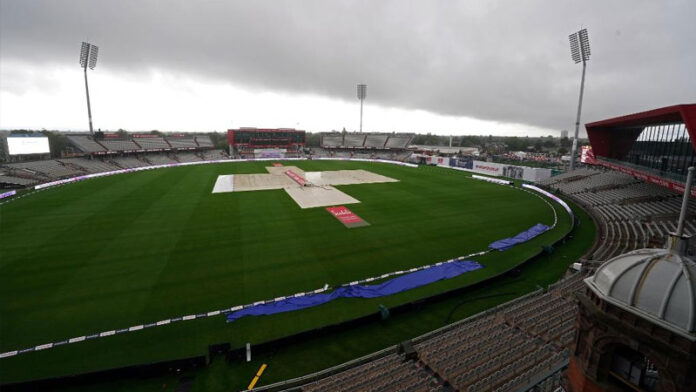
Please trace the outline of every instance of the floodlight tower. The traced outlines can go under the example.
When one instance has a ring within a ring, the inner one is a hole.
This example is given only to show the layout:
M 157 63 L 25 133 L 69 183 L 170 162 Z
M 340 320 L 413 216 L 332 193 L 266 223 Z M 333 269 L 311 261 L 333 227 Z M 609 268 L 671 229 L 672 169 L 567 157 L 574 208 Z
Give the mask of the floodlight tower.
M 80 57 L 80 64 L 84 71 L 85 86 L 86 90 L 87 106 L 89 122 L 90 134 L 93 134 L 93 130 L 91 109 L 88 84 L 87 71 L 88 66 L 92 70 L 95 68 L 97 59 L 98 51 L 98 47 L 95 45 L 86 42 L 82 42 Z
M 360 101 L 360 132 L 362 132 L 363 106 L 363 101 L 364 101 L 366 97 L 367 85 L 363 84 L 358 84 L 357 87 L 357 96 Z
M 590 53 L 590 48 L 587 30 L 582 28 L 581 30 L 569 36 L 570 46 L 572 59 L 576 64 L 582 61 L 582 74 L 579 99 L 575 128 L 575 132 L 571 151 L 570 164 L 570 170 L 573 170 L 575 165 L 575 158 L 577 151 L 577 141 L 578 137 L 584 88 L 585 75 L 586 69 L 586 62 L 589 61 Z

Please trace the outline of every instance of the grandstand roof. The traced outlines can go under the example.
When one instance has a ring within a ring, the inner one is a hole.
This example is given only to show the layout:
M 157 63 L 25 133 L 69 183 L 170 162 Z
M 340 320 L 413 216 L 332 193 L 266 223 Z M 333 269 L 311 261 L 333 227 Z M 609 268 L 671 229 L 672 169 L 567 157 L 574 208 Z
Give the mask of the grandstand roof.
M 692 145 L 696 150 L 696 104 L 680 104 L 617 117 L 585 124 L 586 130 L 595 155 L 613 158 L 623 155 L 632 145 L 640 134 L 643 128 L 647 126 L 678 122 L 683 122 L 688 130 Z
M 594 276 L 585 279 L 585 283 L 601 298 L 616 306 L 653 322 L 692 340 L 696 340 L 696 263 L 691 259 L 666 249 L 639 249 L 613 258 L 599 267 Z

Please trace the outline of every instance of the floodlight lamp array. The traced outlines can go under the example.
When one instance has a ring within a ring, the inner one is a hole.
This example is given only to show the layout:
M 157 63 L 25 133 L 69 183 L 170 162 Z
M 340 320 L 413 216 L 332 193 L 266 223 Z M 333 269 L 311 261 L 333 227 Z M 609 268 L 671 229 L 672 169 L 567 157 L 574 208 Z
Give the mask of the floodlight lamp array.
M 80 66 L 85 69 L 88 67 L 91 69 L 94 69 L 96 65 L 98 54 L 98 47 L 95 45 L 86 42 L 82 42 L 80 56 Z
M 366 98 L 366 94 L 367 86 L 364 84 L 359 84 L 357 87 L 357 95 L 358 99 L 363 100 Z
M 89 68 L 93 70 L 95 68 L 97 60 L 98 52 L 99 48 L 95 45 L 91 45 L 90 52 L 89 64 Z
M 588 34 L 586 28 L 579 31 L 570 35 L 569 34 L 569 39 L 571 54 L 572 59 L 576 64 L 582 61 L 588 61 L 590 56 L 590 48 Z
M 583 29 L 579 31 L 579 38 L 583 56 L 585 61 L 589 60 L 589 57 L 591 53 L 590 51 L 590 47 L 588 34 L 586 29 Z
M 79 63 L 82 68 L 85 68 L 88 60 L 90 47 L 90 43 L 82 42 L 80 55 L 80 59 Z

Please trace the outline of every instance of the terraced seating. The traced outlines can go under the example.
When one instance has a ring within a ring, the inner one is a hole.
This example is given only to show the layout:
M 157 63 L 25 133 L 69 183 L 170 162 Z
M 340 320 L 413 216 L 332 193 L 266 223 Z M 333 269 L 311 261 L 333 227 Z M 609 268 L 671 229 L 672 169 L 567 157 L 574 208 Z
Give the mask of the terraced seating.
M 102 161 L 98 159 L 74 158 L 63 158 L 58 160 L 66 165 L 70 165 L 79 167 L 84 171 L 91 173 L 105 172 L 117 170 L 121 168 L 110 163 Z
M 389 135 L 373 134 L 367 134 L 365 139 L 364 146 L 370 148 L 378 148 L 382 149 L 385 145 Z
M 386 148 L 390 148 L 403 149 L 407 148 L 411 141 L 414 136 L 408 135 L 390 135 L 385 145 Z
M 196 136 L 195 139 L 199 147 L 214 147 L 213 143 L 209 136 L 205 135 L 207 136 Z
M 167 138 L 168 143 L 170 144 L 172 148 L 193 148 L 198 147 L 198 145 L 194 139 L 192 138 Z
M 552 370 L 567 361 L 569 357 L 569 352 L 565 350 L 559 353 L 555 353 L 536 364 L 513 377 L 509 377 L 503 384 L 498 386 L 494 389 L 474 389 L 477 390 L 492 390 L 498 392 L 518 390 L 523 387 L 529 385 L 536 376 Z M 535 386 L 535 391 L 543 392 L 548 391 L 555 391 L 561 383 L 561 372 L 554 372 L 550 377 Z
M 384 357 L 360 366 L 345 371 L 324 379 L 303 386 L 301 391 L 381 391 L 385 390 L 414 391 L 435 391 L 442 390 L 437 386 L 431 386 L 431 376 L 415 363 L 407 360 L 402 355 L 391 354 Z
M 567 278 L 560 281 L 548 288 L 552 293 L 552 294 L 564 296 L 566 297 L 574 292 L 575 292 L 584 288 L 584 284 L 583 280 L 585 277 L 585 275 L 580 273 L 576 273 Z
M 6 166 L 11 169 L 18 170 L 27 170 L 35 174 L 55 179 L 81 175 L 85 173 L 78 169 L 68 166 L 67 166 L 56 160 L 44 160 L 42 161 L 25 162 L 8 164 Z
M 602 171 L 592 175 L 583 175 L 576 177 L 569 177 L 568 180 L 557 182 L 551 185 L 552 188 L 557 189 L 566 194 L 573 194 L 591 191 L 593 190 L 611 186 L 612 187 L 637 183 L 639 181 L 628 175 L 614 171 Z
M 175 159 L 179 162 L 195 162 L 204 161 L 201 157 L 196 154 L 192 152 L 180 152 L 176 154 Z
M 113 158 L 112 162 L 118 166 L 124 169 L 151 166 L 146 162 L 142 161 L 134 157 L 128 156 L 123 157 L 119 157 Z
M 150 149 L 170 149 L 171 147 L 162 137 L 146 138 L 135 138 L 134 141 L 143 149 L 149 150 Z
M 141 147 L 136 144 L 131 140 L 115 140 L 105 139 L 98 142 L 102 145 L 111 151 L 136 151 L 141 150 Z
M 592 211 L 597 219 L 600 228 L 601 244 L 591 255 L 591 259 L 597 261 L 606 260 L 634 249 L 650 247 L 663 246 L 669 233 L 675 231 L 675 226 L 681 207 L 681 195 L 666 188 L 653 184 L 640 181 L 628 175 L 614 171 L 580 169 L 542 181 L 552 189 L 559 190 Z M 690 200 L 685 228 L 686 235 L 696 234 L 696 202 Z M 692 250 L 696 251 L 695 244 Z
M 9 184 L 19 186 L 24 186 L 36 184 L 40 181 L 36 179 L 25 178 L 6 175 L 0 175 L 0 184 Z
M 144 154 L 139 157 L 132 156 L 112 157 L 108 161 L 96 156 L 89 158 L 63 158 L 52 160 L 35 161 L 6 164 L 0 167 L 0 183 L 9 184 L 15 187 L 29 186 L 37 183 L 48 182 L 53 180 L 79 176 L 87 174 L 114 171 L 124 169 L 156 165 L 175 164 L 181 162 L 197 162 L 205 160 L 195 152 L 178 152 L 176 159 L 164 154 Z M 200 154 L 209 160 L 227 159 L 226 153 L 220 150 L 208 150 Z
M 68 135 L 67 139 L 71 144 L 79 149 L 83 152 L 88 153 L 99 152 L 103 152 L 107 149 L 89 137 L 85 135 Z
M 347 147 L 363 147 L 365 142 L 366 135 L 364 134 L 348 134 L 344 135 L 344 146 Z
M 215 160 L 228 159 L 228 156 L 223 152 L 225 151 L 217 150 L 209 150 L 201 153 L 202 158 L 207 161 L 210 160 Z
M 594 175 L 599 174 L 603 171 L 599 170 L 586 168 L 581 168 L 575 170 L 571 172 L 567 172 L 545 179 L 538 182 L 539 184 L 547 186 L 566 181 L 574 181 L 582 179 Z
M 144 159 L 153 165 L 160 165 L 175 164 L 179 162 L 171 158 L 166 155 L 161 154 L 157 154 L 155 155 L 148 155 L 144 157 Z
M 339 147 L 343 146 L 343 135 L 341 134 L 326 134 L 322 136 L 321 143 L 322 147 Z
M 414 363 L 397 354 L 391 354 L 303 386 L 302 391 L 338 390 L 343 391 L 383 390 L 452 390 L 478 392 L 518 390 L 537 380 L 543 380 L 536 388 L 540 391 L 551 391 L 560 385 L 560 369 L 568 363 L 569 353 L 566 348 L 574 338 L 574 323 L 577 309 L 570 294 L 583 287 L 583 274 L 575 274 L 549 287 L 546 293 L 538 292 L 512 301 L 497 308 L 415 339 L 414 348 L 418 354 L 418 361 Z

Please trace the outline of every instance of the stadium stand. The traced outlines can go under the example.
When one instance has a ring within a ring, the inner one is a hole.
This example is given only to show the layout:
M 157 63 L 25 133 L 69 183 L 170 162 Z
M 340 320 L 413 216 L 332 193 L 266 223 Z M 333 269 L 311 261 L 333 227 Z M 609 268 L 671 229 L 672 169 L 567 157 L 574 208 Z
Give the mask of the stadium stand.
M 318 157 L 373 159 L 381 159 L 401 161 L 406 161 L 412 155 L 412 151 L 406 149 L 414 135 L 406 134 L 360 133 L 348 133 L 344 134 L 334 133 L 326 133 L 321 135 L 321 148 L 311 148 L 311 155 Z
M 150 166 L 148 163 L 137 158 L 132 156 L 124 156 L 122 157 L 116 157 L 112 158 L 112 162 L 119 167 L 124 169 L 140 167 Z
M 388 389 L 402 391 L 444 391 L 441 385 L 437 385 L 438 380 L 421 365 L 415 361 L 407 359 L 403 354 L 392 353 L 374 361 L 351 369 L 335 377 L 330 377 L 305 386 L 301 389 L 308 392 L 321 391 L 380 391 Z
M 142 149 L 150 150 L 151 149 L 170 149 L 171 147 L 162 137 L 158 137 L 148 138 L 142 137 L 134 139 L 134 142 L 138 144 Z
M 106 152 L 140 151 L 151 150 L 166 150 L 184 148 L 188 149 L 207 148 L 215 148 L 209 136 L 205 135 L 192 136 L 188 137 L 162 137 L 153 135 L 137 136 L 127 139 L 112 139 L 108 138 L 97 140 L 88 135 L 70 135 L 66 137 L 70 144 L 77 148 L 81 152 L 87 154 L 102 154 Z
M 192 152 L 179 152 L 173 157 L 179 162 L 196 162 L 203 161 L 203 159 L 199 156 Z
M 392 160 L 397 161 L 407 161 L 412 154 L 412 152 L 408 150 L 404 151 L 392 150 L 347 150 L 335 149 L 313 148 L 312 147 L 310 155 L 317 157 L 346 158 L 378 159 Z
M 388 135 L 384 134 L 368 134 L 365 139 L 364 146 L 368 148 L 384 149 L 387 141 Z
M 413 135 L 392 135 L 387 139 L 385 146 L 386 148 L 403 149 L 407 148 L 413 138 Z
M 220 150 L 208 150 L 196 152 L 179 152 L 175 155 L 167 155 L 162 153 L 116 156 L 94 155 L 96 156 L 62 158 L 54 160 L 46 160 L 12 163 L 0 165 L 0 183 L 6 188 L 19 188 L 33 185 L 39 183 L 94 173 L 114 171 L 124 169 L 157 165 L 175 164 L 182 162 L 200 162 L 206 160 L 213 160 L 228 159 L 227 153 Z
M 340 148 L 355 149 L 360 149 L 364 148 L 368 149 L 399 150 L 407 149 L 414 135 L 406 134 L 391 134 L 369 133 L 347 133 L 345 134 L 331 133 L 322 134 L 321 141 L 321 147 L 328 149 Z
M 572 293 L 583 288 L 584 274 L 575 273 L 553 285 L 545 293 L 541 289 L 522 297 L 412 340 L 415 357 L 393 347 L 344 365 L 298 379 L 302 391 L 366 391 L 391 390 L 424 391 L 467 391 L 476 392 L 499 391 L 523 391 L 534 387 L 536 391 L 551 392 L 561 385 L 561 371 L 567 366 L 570 354 L 567 348 L 574 339 L 574 324 L 577 308 Z
M 139 146 L 131 140 L 125 140 L 105 139 L 98 142 L 101 143 L 100 144 L 108 149 L 108 150 L 117 152 L 124 151 L 136 151 L 141 150 L 141 147 Z
M 94 173 L 110 171 L 118 170 L 121 168 L 110 163 L 97 159 L 75 158 L 63 158 L 58 160 L 66 165 L 76 166 L 85 171 L 90 173 Z
M 323 134 L 321 138 L 321 146 L 324 147 L 342 147 L 343 145 L 343 136 L 342 134 L 338 134 L 332 133 L 334 134 Z
M 364 145 L 366 136 L 366 134 L 345 134 L 344 137 L 344 142 L 343 146 L 346 147 L 360 148 L 365 146 Z
M 544 180 L 540 183 L 553 191 L 563 193 L 592 212 L 598 222 L 602 238 L 601 244 L 591 255 L 592 260 L 603 261 L 634 249 L 664 246 L 668 233 L 677 230 L 674 224 L 677 220 L 681 204 L 681 195 L 658 185 L 644 182 L 626 174 L 611 170 L 583 168 Z M 693 200 L 689 202 L 685 231 L 689 235 L 696 234 L 696 204 Z
M 198 144 L 199 147 L 213 148 L 214 146 L 209 136 L 205 135 L 207 136 L 196 136 L 195 139 Z
M 173 149 L 174 148 L 193 148 L 198 147 L 198 145 L 194 139 L 195 138 L 173 138 L 171 137 L 166 139 Z
M 70 135 L 66 138 L 72 145 L 76 147 L 81 151 L 85 153 L 103 152 L 107 149 L 101 145 L 97 142 L 93 140 L 88 136 L 80 135 Z
M 153 165 L 160 165 L 175 164 L 179 162 L 163 154 L 148 154 L 150 155 L 146 155 L 142 156 L 142 160 L 144 160 L 148 162 Z
M 44 160 L 40 161 L 35 161 L 7 164 L 6 167 L 11 170 L 9 172 L 20 170 L 28 171 L 35 176 L 51 178 L 61 178 L 75 176 L 84 174 L 82 171 L 63 164 L 56 160 Z
M 200 156 L 205 160 L 207 161 L 211 160 L 215 160 L 228 159 L 228 156 L 224 151 L 220 150 L 210 150 L 202 152 Z
M 39 182 L 39 180 L 35 179 L 17 177 L 0 174 L 0 184 L 4 184 L 12 186 L 26 186 L 35 184 Z

